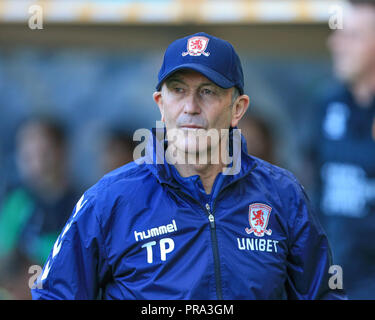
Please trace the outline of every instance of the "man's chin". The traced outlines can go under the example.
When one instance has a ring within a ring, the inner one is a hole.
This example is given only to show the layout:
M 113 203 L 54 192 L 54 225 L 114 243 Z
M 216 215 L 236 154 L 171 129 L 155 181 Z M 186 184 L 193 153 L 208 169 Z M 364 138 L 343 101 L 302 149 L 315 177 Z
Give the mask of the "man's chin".
M 209 145 L 201 146 L 197 143 L 186 140 L 184 141 L 179 141 L 173 144 L 168 144 L 168 150 L 167 154 L 168 154 L 167 160 L 169 163 L 171 159 L 173 163 L 184 164 L 191 164 L 195 165 L 200 164 L 204 165 L 208 164 L 208 159 L 211 159 L 211 149 Z
M 209 148 L 213 138 L 209 136 L 207 130 L 202 128 L 196 128 L 184 127 L 182 128 L 175 128 L 171 130 L 168 130 L 167 134 L 167 138 L 170 143 L 174 144 L 177 149 L 181 152 L 186 153 L 194 153 L 205 152 Z
M 177 130 L 181 130 L 185 136 L 191 135 L 193 137 L 206 137 L 207 135 L 207 131 L 205 128 L 187 127 L 182 127 Z
M 356 82 L 356 81 L 360 76 L 360 72 L 358 72 L 355 70 L 350 69 L 346 66 L 342 66 L 338 65 L 334 67 L 334 70 L 335 76 L 343 82 L 349 84 Z
M 186 138 L 184 142 L 177 142 L 175 145 L 176 149 L 181 153 L 184 153 L 188 155 L 192 156 L 196 155 L 197 156 L 202 153 L 207 153 L 210 149 L 210 145 L 202 143 L 201 144 L 195 139 L 190 139 Z

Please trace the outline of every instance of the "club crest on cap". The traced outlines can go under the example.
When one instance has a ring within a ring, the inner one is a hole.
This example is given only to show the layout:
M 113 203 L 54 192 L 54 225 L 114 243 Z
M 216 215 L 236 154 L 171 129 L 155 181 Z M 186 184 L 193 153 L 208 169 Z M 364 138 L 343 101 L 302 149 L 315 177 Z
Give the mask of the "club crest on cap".
M 196 37 L 189 38 L 187 42 L 187 51 L 182 53 L 182 56 L 190 55 L 191 56 L 199 56 L 203 54 L 205 56 L 209 56 L 210 54 L 209 52 L 205 52 L 205 49 L 206 51 L 209 40 L 207 37 L 199 36 L 194 36 Z

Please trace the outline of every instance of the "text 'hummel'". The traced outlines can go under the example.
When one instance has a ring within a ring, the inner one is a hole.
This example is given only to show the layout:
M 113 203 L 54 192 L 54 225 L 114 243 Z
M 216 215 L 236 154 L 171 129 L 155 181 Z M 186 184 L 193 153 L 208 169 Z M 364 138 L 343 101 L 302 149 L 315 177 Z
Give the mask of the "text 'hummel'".
M 140 232 L 134 231 L 135 240 L 137 241 L 146 239 L 165 234 L 170 233 L 177 231 L 177 228 L 175 220 L 172 220 L 172 223 L 166 225 L 162 225 L 158 227 L 153 228 L 146 231 L 142 231 Z

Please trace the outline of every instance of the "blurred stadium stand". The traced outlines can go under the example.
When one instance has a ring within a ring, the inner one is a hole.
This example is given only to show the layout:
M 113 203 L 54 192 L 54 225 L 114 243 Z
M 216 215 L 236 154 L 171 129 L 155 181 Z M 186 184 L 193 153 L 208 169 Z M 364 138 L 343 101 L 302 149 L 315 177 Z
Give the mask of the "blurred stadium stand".
M 24 0 L 2 0 L 0 14 L 1 21 L 10 22 L 23 22 L 29 18 L 28 10 L 31 5 L 38 4 L 44 7 L 44 14 L 46 22 L 80 23 L 164 23 L 170 24 L 189 23 L 265 23 L 280 22 L 289 23 L 326 22 L 330 15 L 328 6 L 344 4 L 341 0 L 260 0 L 236 0 L 232 1 L 218 0 L 141 0 L 137 1 L 123 0 L 48 0 L 41 1 Z
M 59 117 L 68 128 L 71 140 L 73 173 L 76 181 L 82 188 L 88 187 L 100 177 L 100 170 L 94 159 L 100 157 L 100 138 L 108 126 L 123 124 L 130 131 L 142 127 L 151 127 L 159 117 L 159 113 L 152 100 L 152 96 L 164 48 L 175 38 L 200 31 L 204 31 L 229 40 L 237 49 L 242 58 L 247 92 L 250 96 L 252 111 L 256 114 L 270 119 L 276 133 L 276 154 L 281 164 L 298 174 L 303 171 L 299 168 L 301 148 L 309 136 L 310 127 L 306 121 L 315 110 L 308 108 L 308 98 L 324 80 L 330 80 L 329 56 L 325 47 L 325 41 L 329 32 L 328 23 L 331 7 L 344 2 L 323 0 L 307 1 L 205 1 L 201 0 L 179 1 L 166 0 L 150 1 L 74 1 L 56 0 L 44 1 L 2 0 L 0 4 L 0 129 L 1 136 L 0 151 L 3 174 L 11 174 L 14 129 L 17 123 L 28 114 L 45 113 Z M 43 9 L 43 30 L 30 30 L 27 23 L 31 15 L 28 8 L 36 3 Z

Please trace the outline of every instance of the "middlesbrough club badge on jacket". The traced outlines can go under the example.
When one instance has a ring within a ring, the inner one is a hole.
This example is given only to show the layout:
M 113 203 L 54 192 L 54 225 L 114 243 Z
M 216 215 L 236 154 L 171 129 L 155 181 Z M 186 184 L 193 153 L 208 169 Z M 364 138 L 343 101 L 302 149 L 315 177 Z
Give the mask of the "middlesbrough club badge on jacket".
M 263 237 L 264 235 L 265 234 L 270 235 L 272 234 L 272 230 L 267 228 L 271 211 L 273 209 L 269 206 L 261 203 L 254 203 L 249 206 L 249 223 L 251 227 L 250 229 L 246 228 L 245 230 L 248 234 L 255 233 L 253 234 L 259 237 Z

